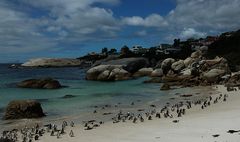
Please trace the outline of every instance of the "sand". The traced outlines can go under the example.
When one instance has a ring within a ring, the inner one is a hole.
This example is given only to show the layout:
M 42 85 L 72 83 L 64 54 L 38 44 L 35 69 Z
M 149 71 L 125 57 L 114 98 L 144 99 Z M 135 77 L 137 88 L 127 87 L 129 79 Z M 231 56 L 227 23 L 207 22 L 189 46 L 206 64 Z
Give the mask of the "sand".
M 186 112 L 187 114 L 180 118 L 166 118 L 168 119 L 163 118 L 159 119 L 155 118 L 152 120 L 146 121 L 143 123 L 139 122 L 135 124 L 131 122 L 113 124 L 112 122 L 109 122 L 96 129 L 85 131 L 82 125 L 77 125 L 72 128 L 68 127 L 66 131 L 68 133 L 62 136 L 58 140 L 56 136 L 50 136 L 46 134 L 38 141 L 49 142 L 115 142 L 180 142 L 240 142 L 240 133 L 236 133 L 232 134 L 227 133 L 228 130 L 240 130 L 240 91 L 227 92 L 225 87 L 221 86 L 218 86 L 217 91 L 220 93 L 229 95 L 226 102 L 222 101 L 216 104 L 213 104 L 203 110 L 198 106 L 191 109 Z M 75 136 L 71 138 L 68 134 L 72 129 Z M 173 123 L 172 121 L 178 119 L 180 123 Z M 220 135 L 217 137 L 213 137 L 213 135 L 218 134 Z M 212 94 L 213 97 L 220 94 Z

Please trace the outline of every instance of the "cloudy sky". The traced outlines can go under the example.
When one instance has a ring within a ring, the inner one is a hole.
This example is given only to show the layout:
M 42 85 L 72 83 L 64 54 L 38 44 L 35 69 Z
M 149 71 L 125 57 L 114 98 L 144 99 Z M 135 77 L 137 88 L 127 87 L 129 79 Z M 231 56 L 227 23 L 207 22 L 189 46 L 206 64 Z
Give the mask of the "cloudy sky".
M 215 35 L 225 31 L 240 29 L 240 0 L 0 0 L 0 62 L 13 62 L 18 61 L 23 62 L 30 58 L 41 57 L 77 57 L 91 51 L 100 51 L 102 47 L 119 48 L 125 44 L 131 46 L 136 44 L 147 47 L 162 43 L 171 43 L 174 38 L 179 38 L 184 39 L 192 37 L 203 37 L 207 35 Z

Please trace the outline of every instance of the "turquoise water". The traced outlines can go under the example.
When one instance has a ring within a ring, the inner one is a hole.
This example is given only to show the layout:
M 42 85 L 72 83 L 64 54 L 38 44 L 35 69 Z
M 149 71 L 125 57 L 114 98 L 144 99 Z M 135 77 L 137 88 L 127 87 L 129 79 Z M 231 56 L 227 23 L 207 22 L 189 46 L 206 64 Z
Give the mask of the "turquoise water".
M 0 113 L 0 117 L 2 117 L 6 106 L 11 100 L 35 99 L 41 102 L 44 111 L 47 115 L 46 119 L 52 119 L 61 117 L 69 115 L 77 115 L 83 112 L 92 111 L 92 106 L 109 104 L 113 105 L 119 103 L 125 104 L 129 104 L 134 101 L 139 100 L 146 101 L 150 101 L 159 96 L 164 95 L 159 90 L 159 84 L 147 84 L 141 83 L 147 78 L 142 78 L 134 80 L 127 81 L 113 82 L 105 82 L 87 81 L 84 79 L 86 70 L 78 68 L 56 68 L 34 69 L 9 69 L 7 65 L 0 65 Z M 42 77 L 52 77 L 60 81 L 62 85 L 69 87 L 55 90 L 27 89 L 17 88 L 15 84 L 23 80 L 33 78 L 39 78 Z M 73 95 L 77 97 L 65 99 L 61 97 L 68 94 Z
M 121 103 L 122 108 L 126 107 L 126 108 L 130 107 L 131 102 L 137 102 L 137 100 L 142 100 L 139 104 L 148 106 L 153 102 L 160 102 L 165 103 L 178 92 L 188 92 L 188 88 L 182 89 L 178 89 L 164 92 L 160 91 L 160 84 L 145 84 L 142 82 L 148 78 L 141 78 L 134 80 L 114 82 L 107 82 L 87 81 L 84 79 L 86 70 L 78 68 L 65 68 L 25 69 L 9 69 L 7 65 L 0 65 L 0 117 L 2 118 L 4 113 L 4 109 L 8 103 L 12 100 L 33 99 L 40 101 L 42 105 L 44 112 L 48 115 L 42 119 L 45 120 L 53 120 L 70 117 L 71 118 L 78 116 L 82 116 L 91 114 L 94 110 L 93 106 L 97 105 L 99 106 L 103 106 L 107 104 L 112 106 L 116 104 Z M 62 85 L 69 87 L 55 90 L 27 89 L 17 88 L 16 83 L 26 79 L 35 78 L 40 78 L 43 77 L 51 77 L 60 81 Z M 73 95 L 77 97 L 65 99 L 61 98 L 68 94 Z M 0 125 L 5 126 L 7 121 L 0 120 Z

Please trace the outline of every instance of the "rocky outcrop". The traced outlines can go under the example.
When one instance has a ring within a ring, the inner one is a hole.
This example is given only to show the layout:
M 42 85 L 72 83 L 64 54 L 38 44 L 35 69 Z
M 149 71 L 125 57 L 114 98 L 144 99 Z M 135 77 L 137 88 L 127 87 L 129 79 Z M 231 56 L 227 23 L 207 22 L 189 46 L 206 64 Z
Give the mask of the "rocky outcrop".
M 141 69 L 148 66 L 148 62 L 147 59 L 143 58 L 125 58 L 123 59 L 113 60 L 106 62 L 102 62 L 101 65 L 96 66 L 88 70 L 86 74 L 86 79 L 89 80 L 107 81 L 111 81 L 124 80 L 131 79 L 133 74 L 138 71 L 140 71 L 139 74 L 139 76 L 143 76 L 140 74 L 148 74 L 150 75 L 153 70 L 151 69 L 150 71 L 145 69 Z
M 168 58 L 162 61 L 159 61 L 155 68 L 148 68 L 149 64 L 147 59 L 143 58 L 128 58 L 112 60 L 107 60 L 101 63 L 101 65 L 92 68 L 87 71 L 86 79 L 91 80 L 110 81 L 131 79 L 137 77 L 148 76 L 154 78 L 144 82 L 149 83 L 153 82 L 162 83 L 168 83 L 168 85 L 180 85 L 184 86 L 201 85 L 208 85 L 212 83 L 218 83 L 223 80 L 222 78 L 225 74 L 229 74 L 230 72 L 227 60 L 223 58 L 217 57 L 214 59 L 204 59 L 202 51 L 197 51 L 192 53 L 190 57 L 189 57 L 184 60 L 176 60 L 172 58 Z
M 134 74 L 133 76 L 136 77 L 149 76 L 152 74 L 153 70 L 152 68 L 143 68 L 139 70 L 135 73 Z
M 153 78 L 149 80 L 145 81 L 145 83 L 166 83 L 171 86 L 181 86 L 185 87 L 190 86 L 204 85 L 218 84 L 223 82 L 229 79 L 230 80 L 229 78 L 224 77 L 224 75 L 229 74 L 230 74 L 230 71 L 227 60 L 223 58 L 217 57 L 214 59 L 206 59 L 202 56 L 202 52 L 201 51 L 197 51 L 193 53 L 192 52 L 191 57 L 186 58 L 185 60 L 181 60 L 175 61 L 175 60 L 171 58 L 165 59 L 162 63 L 161 68 L 155 69 L 161 71 L 163 71 L 163 74 L 159 73 L 159 75 L 152 75 Z M 238 83 L 235 81 L 229 81 L 229 84 L 234 84 L 230 82 Z M 238 77 L 235 76 L 232 80 L 237 80 Z M 154 74 L 155 70 L 151 73 Z M 239 85 L 240 87 L 240 83 L 239 81 Z
M 17 84 L 18 87 L 22 88 L 26 88 L 41 89 L 58 89 L 62 87 L 62 85 L 56 80 L 50 78 L 46 78 L 44 79 L 33 79 L 25 80 Z
M 45 116 L 45 114 L 44 114 L 40 103 L 36 101 L 32 100 L 19 100 L 15 101 L 11 101 L 7 106 L 6 111 L 4 117 L 5 120 L 11 119 L 15 119 L 32 118 L 37 118 Z
M 122 66 L 120 65 L 101 65 L 94 67 L 88 70 L 86 74 L 86 79 L 89 80 L 93 80 L 106 81 L 123 80 L 129 79 L 130 75 L 131 74 L 126 71 L 127 70 L 122 69 Z
M 39 58 L 35 59 L 32 59 L 29 61 L 21 65 L 21 66 L 26 67 L 67 67 L 76 66 L 80 66 L 85 63 L 84 62 L 78 59 L 74 59 L 62 58 Z
M 86 79 L 89 80 L 97 80 L 98 76 L 103 72 L 107 70 L 112 70 L 116 68 L 120 68 L 123 66 L 119 65 L 100 65 L 95 67 L 94 67 L 88 70 L 86 74 Z

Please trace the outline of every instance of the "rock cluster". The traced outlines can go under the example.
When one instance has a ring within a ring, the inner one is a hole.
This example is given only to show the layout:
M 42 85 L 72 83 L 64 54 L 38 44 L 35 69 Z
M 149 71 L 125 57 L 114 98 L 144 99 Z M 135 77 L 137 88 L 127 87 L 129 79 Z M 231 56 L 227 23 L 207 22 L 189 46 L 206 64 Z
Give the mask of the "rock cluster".
M 176 61 L 175 60 L 170 58 L 166 59 L 162 62 L 162 64 L 161 68 L 154 70 L 162 70 L 163 72 L 162 78 L 159 73 L 160 78 L 162 79 L 152 79 L 145 82 L 155 82 L 159 81 L 159 83 L 169 82 L 169 85 L 181 85 L 185 87 L 187 86 L 204 85 L 209 85 L 215 83 L 219 83 L 224 80 L 224 76 L 231 73 L 230 72 L 230 71 L 227 60 L 223 58 L 217 57 L 214 59 L 208 60 L 203 57 L 201 51 L 197 51 L 192 53 L 192 55 L 184 60 L 180 60 Z M 157 76 L 152 76 L 155 77 Z
M 179 60 L 171 58 L 168 58 L 162 61 L 159 61 L 154 68 L 150 68 L 147 60 L 143 58 L 130 58 L 118 59 L 105 62 L 88 70 L 86 77 L 89 81 L 90 80 L 111 81 L 133 79 L 131 78 L 146 76 L 152 77 L 152 79 L 144 82 L 151 83 L 167 83 L 171 86 L 174 85 L 178 85 L 186 87 L 186 86 L 205 85 L 209 85 L 215 83 L 220 83 L 224 81 L 224 76 L 231 73 L 228 64 L 227 60 L 225 58 L 217 57 L 213 59 L 206 59 L 203 55 L 201 51 L 197 51 L 192 53 L 190 57 L 189 57 L 184 60 Z
M 148 62 L 147 59 L 143 58 L 126 58 L 122 59 L 112 60 L 110 61 L 101 63 L 100 65 L 93 67 L 88 70 L 86 74 L 86 79 L 89 80 L 108 81 L 114 81 L 123 80 L 127 80 L 132 78 L 134 73 L 141 69 L 141 72 L 138 72 L 138 75 L 141 76 L 144 74 L 150 73 L 149 72 L 149 70 L 143 69 L 142 68 L 146 67 L 148 66 Z
M 18 100 L 14 101 L 11 101 L 7 106 L 6 111 L 4 117 L 5 120 L 11 119 L 15 119 L 32 118 L 37 118 L 45 116 L 45 114 L 44 114 L 40 103 L 36 101 L 32 100 Z

